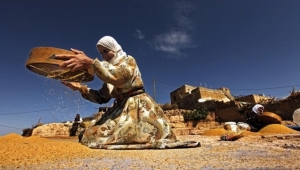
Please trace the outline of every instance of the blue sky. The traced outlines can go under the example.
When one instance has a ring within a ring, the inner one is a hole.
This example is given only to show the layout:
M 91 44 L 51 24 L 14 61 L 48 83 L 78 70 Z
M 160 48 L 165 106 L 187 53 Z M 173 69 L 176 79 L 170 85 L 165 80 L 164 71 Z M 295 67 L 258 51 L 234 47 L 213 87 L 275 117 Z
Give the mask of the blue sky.
M 153 97 L 153 81 L 155 77 L 156 99 L 158 103 L 170 103 L 169 93 L 184 84 L 213 88 L 228 87 L 233 95 L 263 94 L 280 98 L 288 96 L 294 85 L 297 91 L 300 85 L 300 81 L 298 77 L 300 70 L 300 1 L 294 0 L 285 1 L 279 0 L 253 0 L 249 1 L 233 0 L 195 0 L 177 1 L 173 0 L 157 1 L 150 0 L 104 1 L 99 0 L 79 1 L 32 1 L 16 1 L 1 1 L 0 9 L 1 57 L 0 75 L 1 79 L 0 88 L 1 103 L 0 112 L 0 136 L 9 133 L 21 133 L 23 128 L 27 128 L 37 123 L 40 118 L 42 123 L 59 122 L 70 120 L 78 113 L 84 116 L 89 116 L 96 112 L 98 107 L 107 105 L 93 104 L 81 98 L 78 92 L 74 92 L 62 85 L 59 81 L 45 78 L 35 74 L 25 68 L 25 63 L 28 58 L 30 50 L 35 47 L 46 46 L 67 49 L 74 48 L 84 51 L 89 57 L 102 59 L 96 48 L 96 43 L 102 36 L 109 35 L 116 39 L 126 53 L 135 57 L 141 71 L 146 90 Z M 86 84 L 92 88 L 101 88 L 102 82 L 95 77 L 94 81 Z

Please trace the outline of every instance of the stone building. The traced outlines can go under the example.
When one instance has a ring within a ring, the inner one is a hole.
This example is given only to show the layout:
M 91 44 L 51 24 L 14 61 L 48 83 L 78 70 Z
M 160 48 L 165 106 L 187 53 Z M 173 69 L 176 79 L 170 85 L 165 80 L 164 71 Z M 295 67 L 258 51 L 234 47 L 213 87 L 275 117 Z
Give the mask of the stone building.
M 252 103 L 250 104 L 255 104 L 268 101 L 272 99 L 271 98 L 263 95 L 252 94 L 250 95 L 244 96 L 235 98 L 236 101 L 245 102 Z
M 192 93 L 190 92 L 198 87 L 188 85 L 184 85 L 175 90 L 170 93 L 171 103 L 171 104 L 175 104 L 182 99 L 188 95 Z
M 187 85 L 183 85 L 170 93 L 171 102 L 172 106 L 174 104 L 178 104 L 179 108 L 188 109 L 194 109 L 198 104 L 201 99 L 204 101 L 211 100 L 226 102 L 228 102 L 235 99 L 231 96 L 229 89 L 224 87 L 217 89 L 211 89 L 203 87 L 196 87 Z
M 300 108 L 300 91 L 296 92 L 293 90 L 290 95 L 285 99 L 276 100 L 273 98 L 265 96 L 261 94 L 253 94 L 245 96 L 233 98 L 231 94 L 229 89 L 224 87 L 217 89 L 211 89 L 203 87 L 197 87 L 188 85 L 184 85 L 170 93 L 171 105 L 176 104 L 179 109 L 183 109 L 192 110 L 198 108 L 201 106 L 206 106 L 209 110 L 214 111 L 217 121 L 224 122 L 228 121 L 241 122 L 246 122 L 246 114 L 251 111 L 254 105 L 260 103 L 265 107 L 265 111 L 272 112 L 280 116 L 284 120 L 293 120 L 292 116 L 295 110 Z

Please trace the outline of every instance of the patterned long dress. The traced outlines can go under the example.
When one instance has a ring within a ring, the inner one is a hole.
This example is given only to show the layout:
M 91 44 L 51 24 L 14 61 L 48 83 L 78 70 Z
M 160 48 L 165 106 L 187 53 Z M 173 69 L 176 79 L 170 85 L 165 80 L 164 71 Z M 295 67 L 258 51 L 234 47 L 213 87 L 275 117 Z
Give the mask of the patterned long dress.
M 164 117 L 163 111 L 148 94 L 144 92 L 142 79 L 134 57 L 128 56 L 120 60 L 119 64 L 113 65 L 105 61 L 94 60 L 93 67 L 95 74 L 104 82 L 105 82 L 100 90 L 95 90 L 91 89 L 87 90 L 81 90 L 82 96 L 86 99 L 99 104 L 106 103 L 111 99 L 115 98 L 115 105 L 100 118 L 94 126 L 86 129 L 79 137 L 81 143 L 91 148 L 114 149 L 135 149 L 158 148 L 194 147 L 200 146 L 200 142 L 189 141 L 185 142 L 181 142 L 177 140 L 169 124 Z

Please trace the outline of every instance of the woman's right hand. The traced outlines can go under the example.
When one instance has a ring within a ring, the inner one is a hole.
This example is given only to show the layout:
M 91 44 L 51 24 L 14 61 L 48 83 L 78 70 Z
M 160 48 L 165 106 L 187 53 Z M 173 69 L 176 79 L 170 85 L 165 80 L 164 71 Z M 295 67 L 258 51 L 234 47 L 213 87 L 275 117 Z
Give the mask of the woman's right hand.
M 71 52 L 72 51 L 75 53 L 73 54 L 58 54 L 54 57 L 57 59 L 64 59 L 67 61 L 62 62 L 60 65 L 61 68 L 68 68 L 72 71 L 85 69 L 89 69 L 91 65 L 92 65 L 94 60 L 85 55 L 83 51 L 81 51 L 71 48 Z
M 68 82 L 62 81 L 61 83 L 70 88 L 73 90 L 80 90 L 82 86 L 80 83 L 76 82 Z

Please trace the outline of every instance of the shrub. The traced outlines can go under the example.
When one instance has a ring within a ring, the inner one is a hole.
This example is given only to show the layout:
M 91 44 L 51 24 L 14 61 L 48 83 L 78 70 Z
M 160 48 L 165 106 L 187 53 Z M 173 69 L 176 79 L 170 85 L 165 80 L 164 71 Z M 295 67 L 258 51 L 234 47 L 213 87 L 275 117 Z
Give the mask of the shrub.
M 168 103 L 165 104 L 160 107 L 165 111 L 168 110 L 172 110 L 172 105 Z
M 173 111 L 174 110 L 179 108 L 177 104 L 173 104 L 172 107 Z
M 207 116 L 209 113 L 208 109 L 204 106 L 200 106 L 200 107 L 192 111 L 186 112 L 183 113 L 183 116 L 185 121 L 190 120 L 204 120 Z

